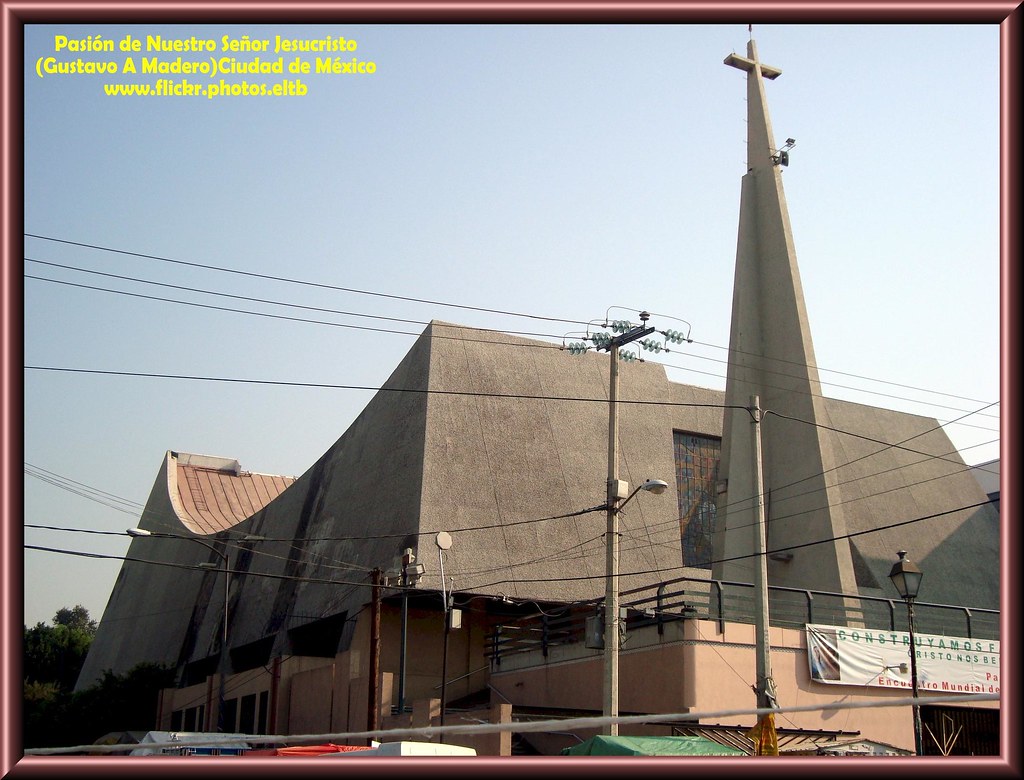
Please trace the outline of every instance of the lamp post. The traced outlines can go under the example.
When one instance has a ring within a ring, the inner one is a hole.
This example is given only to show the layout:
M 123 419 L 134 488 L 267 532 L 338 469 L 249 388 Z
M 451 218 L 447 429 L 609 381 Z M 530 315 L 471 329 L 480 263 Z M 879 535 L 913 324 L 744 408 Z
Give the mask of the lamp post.
M 451 548 L 453 539 L 447 531 L 439 531 L 435 537 L 435 543 L 438 548 L 443 606 L 444 623 L 440 702 L 440 726 L 445 726 L 445 712 L 447 701 L 446 697 L 447 679 L 447 664 L 449 644 L 449 636 L 451 628 L 451 615 L 453 600 L 453 593 L 446 592 L 445 588 L 444 559 L 444 552 Z M 440 741 L 444 743 L 444 735 L 440 734 Z
M 415 563 L 416 556 L 412 548 L 405 548 L 402 557 L 401 580 L 402 593 L 401 602 L 400 654 L 398 696 L 398 714 L 404 717 L 406 693 L 407 641 L 408 627 L 408 593 L 411 579 L 417 581 L 424 571 L 424 565 Z
M 610 718 L 618 717 L 619 643 L 619 609 L 618 568 L 619 561 L 618 534 L 618 513 L 641 490 L 657 494 L 664 493 L 668 486 L 663 480 L 647 480 L 618 504 L 622 492 L 628 490 L 627 484 L 617 479 L 610 479 L 608 496 L 607 567 L 605 606 L 604 657 L 604 697 L 603 716 Z M 618 723 L 608 722 L 603 729 L 608 736 L 618 736 Z M 616 357 L 612 354 L 613 366 Z
M 900 595 L 906 601 L 908 612 L 909 644 L 912 691 L 914 702 L 912 706 L 916 755 L 923 755 L 922 730 L 920 710 L 918 703 L 918 678 L 916 660 L 916 651 L 914 635 L 914 616 L 913 603 L 918 594 L 923 572 L 906 558 L 907 552 L 901 549 L 898 553 L 899 558 L 892 568 L 889 576 Z
M 228 649 L 229 584 L 230 572 L 228 554 L 218 549 L 215 545 L 200 538 L 169 533 L 153 532 L 137 527 L 127 529 L 126 533 L 133 538 L 163 538 L 178 539 L 197 543 L 214 552 L 221 559 L 224 578 L 224 597 L 222 621 L 221 648 L 219 663 L 218 714 L 217 732 L 224 732 L 224 715 L 226 660 Z M 262 541 L 265 537 L 247 534 L 238 541 Z M 201 563 L 200 568 L 208 568 Z

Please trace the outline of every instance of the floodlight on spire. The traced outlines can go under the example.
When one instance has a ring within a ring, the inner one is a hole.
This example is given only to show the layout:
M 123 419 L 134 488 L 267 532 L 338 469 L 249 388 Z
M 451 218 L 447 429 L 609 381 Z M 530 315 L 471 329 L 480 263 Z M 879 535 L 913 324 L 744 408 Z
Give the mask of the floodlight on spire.
M 795 145 L 796 141 L 792 138 L 787 138 L 786 144 L 771 157 L 773 164 L 776 165 L 788 166 L 789 160 L 789 152 Z

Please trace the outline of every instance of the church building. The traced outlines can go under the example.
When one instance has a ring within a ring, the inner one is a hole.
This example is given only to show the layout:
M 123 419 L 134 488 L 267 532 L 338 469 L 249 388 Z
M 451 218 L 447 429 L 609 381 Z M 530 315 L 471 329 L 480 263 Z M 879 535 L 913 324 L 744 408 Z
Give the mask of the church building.
M 177 686 L 163 691 L 157 720 L 137 728 L 280 735 L 339 734 L 405 727 L 522 722 L 602 714 L 604 627 L 610 556 L 606 547 L 609 504 L 615 502 L 620 713 L 625 717 L 754 708 L 758 576 L 768 578 L 766 642 L 778 706 L 905 698 L 910 684 L 894 641 L 908 629 L 906 607 L 888 577 L 901 549 L 925 572 L 915 606 L 919 634 L 984 648 L 998 690 L 1000 516 L 936 419 L 827 398 L 820 384 L 783 186 L 790 142 L 774 139 L 765 88 L 782 70 L 762 64 L 752 39 L 745 56 L 729 55 L 724 62 L 746 74 L 748 172 L 742 177 L 727 385 L 724 392 L 671 381 L 654 361 L 610 363 L 612 334 L 653 328 L 651 339 L 677 336 L 645 313 L 588 334 L 582 356 L 556 344 L 436 320 L 430 324 L 348 430 L 302 476 L 286 477 L 248 471 L 231 458 L 166 451 L 78 683 L 82 690 L 108 670 L 122 674 L 141 662 L 165 664 L 177 670 Z M 805 753 L 862 740 L 915 751 L 909 706 L 854 710 L 840 720 L 804 710 L 776 718 L 781 746 Z M 556 754 L 599 729 L 512 730 L 445 738 L 489 755 Z M 998 702 L 949 703 L 949 687 L 922 690 L 922 697 L 946 695 L 940 706 L 919 708 L 935 734 L 945 722 L 976 723 L 960 741 L 976 752 L 998 752 Z M 624 722 L 622 734 L 704 736 L 748 750 L 753 716 L 718 721 Z M 853 634 L 887 638 L 855 681 L 850 666 L 829 681 L 813 650 L 850 651 Z M 609 442 L 612 408 L 618 435 Z

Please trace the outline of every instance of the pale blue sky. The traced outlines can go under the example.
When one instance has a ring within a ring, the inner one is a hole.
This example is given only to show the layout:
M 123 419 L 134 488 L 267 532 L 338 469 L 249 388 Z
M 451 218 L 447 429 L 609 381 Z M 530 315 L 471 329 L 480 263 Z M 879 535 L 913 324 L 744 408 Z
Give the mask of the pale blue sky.
M 373 315 L 533 332 L 552 342 L 617 305 L 623 318 L 642 309 L 691 322 L 695 345 L 662 357 L 675 380 L 724 389 L 740 180 L 745 170 L 745 74 L 721 64 L 727 53 L 746 50 L 747 25 L 591 26 L 330 25 L 321 27 L 29 26 L 26 31 L 25 228 L 28 233 L 187 261 L 395 295 L 565 319 L 556 323 L 287 285 L 26 238 L 26 257 L 172 284 L 349 311 L 361 316 L 315 315 L 108 279 L 26 262 L 25 274 L 194 301 L 416 333 L 424 326 L 367 319 Z M 998 26 L 756 25 L 754 33 L 762 60 L 784 71 L 767 89 L 776 139 L 797 139 L 784 180 L 817 360 L 831 396 L 952 420 L 999 399 Z M 372 395 L 366 391 L 296 388 L 31 371 L 25 374 L 25 461 L 33 467 L 142 505 L 167 449 L 237 458 L 246 470 L 299 476 L 338 438 Z M 380 387 L 414 341 L 414 336 L 283 321 L 121 296 L 25 279 L 25 361 L 28 365 Z M 307 76 L 308 95 L 289 98 L 119 98 L 103 96 L 104 76 L 35 76 L 35 59 L 52 51 L 54 35 L 270 36 L 343 35 L 358 42 L 357 56 L 378 66 L 373 76 Z M 26 556 L 26 623 L 49 620 L 60 607 L 81 603 L 100 618 L 120 563 L 28 550 Z M 26 474 L 25 523 L 121 532 L 139 518 Z M 998 405 L 948 430 L 968 464 L 998 457 Z M 128 538 L 26 528 L 26 544 L 122 556 Z

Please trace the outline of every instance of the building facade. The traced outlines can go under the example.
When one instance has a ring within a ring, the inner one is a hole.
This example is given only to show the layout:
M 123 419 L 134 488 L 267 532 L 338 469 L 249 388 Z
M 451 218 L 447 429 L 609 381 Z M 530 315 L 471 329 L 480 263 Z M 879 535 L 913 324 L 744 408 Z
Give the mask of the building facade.
M 508 721 L 601 712 L 601 652 L 586 620 L 598 617 L 605 588 L 610 371 L 607 354 L 570 355 L 558 345 L 433 321 L 350 428 L 306 473 L 294 479 L 248 474 L 231 460 L 167 453 L 139 525 L 151 534 L 134 539 L 78 683 L 84 688 L 106 670 L 123 672 L 144 661 L 177 668 L 179 685 L 163 694 L 157 728 L 287 734 L 343 733 L 396 726 Z M 998 640 L 999 516 L 935 419 L 826 398 L 818 380 L 763 82 L 782 72 L 761 64 L 752 40 L 746 56 L 725 59 L 747 74 L 749 171 L 743 178 L 728 381 L 724 392 L 669 381 L 662 366 L 647 363 L 624 365 L 619 372 L 618 476 L 634 489 L 650 478 L 669 484 L 664 495 L 637 494 L 620 516 L 620 587 L 626 612 L 620 688 L 623 714 L 684 713 L 750 707 L 755 648 L 751 592 L 757 564 L 753 507 L 763 499 L 771 609 L 770 654 L 781 703 L 833 702 L 837 689 L 809 677 L 806 632 L 808 623 L 902 631 L 888 574 L 899 549 L 906 549 L 926 573 L 919 612 L 930 634 Z M 793 729 L 820 732 L 833 741 L 856 736 L 904 749 L 913 743 L 907 709 L 854 714 L 836 731 L 826 714 L 793 716 Z M 491 736 L 460 738 L 484 754 L 554 751 L 593 732 Z M 840 693 L 850 700 L 893 697 L 906 692 L 856 686 Z M 635 728 L 637 734 L 693 730 L 692 722 Z M 457 609 L 462 628 L 450 628 L 446 603 Z M 755 457 L 753 422 L 760 426 L 762 458 Z

